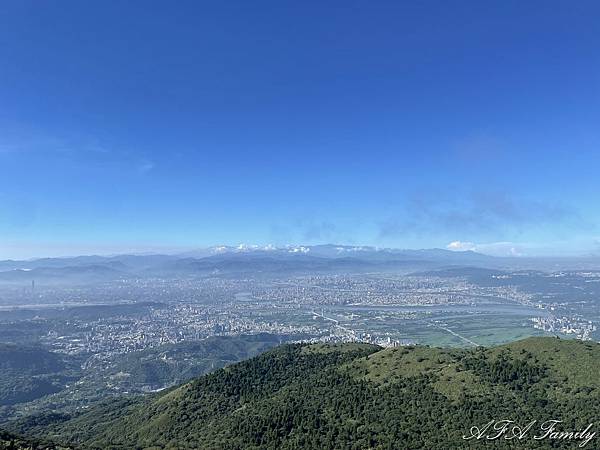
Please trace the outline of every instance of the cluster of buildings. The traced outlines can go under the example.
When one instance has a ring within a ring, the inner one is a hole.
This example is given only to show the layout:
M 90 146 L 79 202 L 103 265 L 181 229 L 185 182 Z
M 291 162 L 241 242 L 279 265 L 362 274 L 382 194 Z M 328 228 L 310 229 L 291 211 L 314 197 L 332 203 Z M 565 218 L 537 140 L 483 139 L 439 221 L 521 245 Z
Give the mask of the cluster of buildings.
M 376 275 L 326 275 L 320 276 L 301 277 L 252 287 L 252 295 L 256 300 L 271 302 L 290 302 L 307 305 L 415 305 L 466 304 L 470 303 L 479 288 L 468 283 L 461 279 L 441 279 L 437 277 L 422 277 L 412 276 L 392 277 L 388 278 Z
M 183 304 L 171 304 L 153 308 L 140 315 L 129 315 L 80 320 L 70 320 L 61 327 L 56 327 L 45 336 L 42 341 L 58 351 L 69 354 L 125 353 L 163 345 L 187 341 L 194 341 L 215 335 L 230 335 L 256 333 L 264 333 L 300 335 L 316 335 L 320 332 L 317 326 L 285 323 L 269 317 L 262 317 L 258 314 L 247 314 L 233 307 Z
M 43 341 L 58 351 L 70 354 L 104 354 L 125 353 L 166 344 L 199 340 L 210 336 L 258 333 L 303 336 L 307 339 L 322 342 L 358 341 L 387 346 L 410 345 L 413 341 L 396 338 L 402 334 L 390 332 L 396 330 L 400 320 L 414 320 L 415 313 L 407 310 L 390 312 L 392 308 L 369 315 L 369 307 L 452 305 L 471 305 L 479 302 L 508 303 L 541 307 L 552 310 L 550 300 L 504 282 L 509 279 L 509 275 L 496 276 L 498 282 L 476 284 L 460 277 L 412 276 L 384 274 L 355 274 L 351 275 L 315 275 L 281 279 L 238 279 L 219 277 L 200 279 L 164 279 L 156 278 L 125 280 L 80 288 L 76 287 L 35 289 L 36 301 L 69 310 L 69 305 L 120 304 L 136 305 L 150 302 L 151 306 L 132 312 L 60 319 L 58 314 Z M 591 322 L 566 313 L 561 318 L 556 309 L 551 316 L 532 318 L 533 327 L 549 332 L 571 334 L 580 339 L 590 339 L 597 327 Z M 585 277 L 586 283 L 600 279 L 594 273 Z M 323 310 L 336 310 L 336 315 L 330 319 Z M 358 321 L 354 316 L 358 311 Z
M 545 317 L 537 317 L 530 319 L 533 323 L 534 328 L 553 333 L 561 333 L 569 335 L 575 335 L 576 339 L 587 340 L 591 340 L 591 335 L 597 328 L 592 321 L 588 321 L 575 317 L 558 317 L 552 315 Z

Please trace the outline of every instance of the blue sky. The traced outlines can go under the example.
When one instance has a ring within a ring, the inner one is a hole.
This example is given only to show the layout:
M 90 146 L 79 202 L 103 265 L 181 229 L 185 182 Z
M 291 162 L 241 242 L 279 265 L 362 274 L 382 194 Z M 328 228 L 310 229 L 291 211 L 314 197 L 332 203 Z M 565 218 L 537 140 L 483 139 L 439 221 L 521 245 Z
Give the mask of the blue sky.
M 346 243 L 408 248 L 437 247 L 468 248 L 495 254 L 584 254 L 600 252 L 600 3 L 593 1 L 383 1 L 379 2 L 199 1 L 160 2 L 78 1 L 44 2 L 8 0 L 0 4 L 0 258 L 190 248 L 218 244 Z

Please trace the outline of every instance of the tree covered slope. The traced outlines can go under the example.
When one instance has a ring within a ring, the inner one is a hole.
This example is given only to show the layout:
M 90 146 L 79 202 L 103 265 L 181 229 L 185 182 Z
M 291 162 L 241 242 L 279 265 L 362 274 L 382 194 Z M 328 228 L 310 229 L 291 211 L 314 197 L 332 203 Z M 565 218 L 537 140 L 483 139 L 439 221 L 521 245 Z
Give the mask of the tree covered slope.
M 66 382 L 76 379 L 78 375 L 76 365 L 71 359 L 63 355 L 56 354 L 36 346 L 0 343 L 0 407 L 33 400 L 40 397 L 60 391 L 64 386 Z
M 228 449 L 407 449 L 515 448 L 515 441 L 466 442 L 461 438 L 474 425 L 481 425 L 493 419 L 510 419 L 523 423 L 535 420 L 561 419 L 563 428 L 578 430 L 596 421 L 600 405 L 600 345 L 552 338 L 532 338 L 496 348 L 469 350 L 410 347 L 387 349 L 362 344 L 326 345 L 284 345 L 249 360 L 227 367 L 171 390 L 140 400 L 108 403 L 68 420 L 57 420 L 34 429 L 39 435 L 88 448 L 142 449 L 175 448 Z M 575 448 L 578 444 L 570 441 L 527 441 L 522 448 Z M 25 422 L 20 422 L 20 432 L 34 432 Z
M 0 430 L 0 450 L 74 450 L 73 447 L 59 445 L 46 441 L 35 439 L 30 439 L 19 436 Z

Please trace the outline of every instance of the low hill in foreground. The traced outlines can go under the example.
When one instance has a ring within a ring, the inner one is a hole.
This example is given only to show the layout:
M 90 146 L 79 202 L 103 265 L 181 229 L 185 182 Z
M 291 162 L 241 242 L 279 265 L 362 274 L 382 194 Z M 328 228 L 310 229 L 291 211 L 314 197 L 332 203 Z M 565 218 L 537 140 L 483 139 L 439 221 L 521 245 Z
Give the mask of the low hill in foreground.
M 52 417 L 56 418 L 60 414 L 67 414 L 86 409 L 102 400 L 156 391 L 184 383 L 214 370 L 259 354 L 282 343 L 285 339 L 292 339 L 290 335 L 283 336 L 265 333 L 247 335 L 229 336 L 213 336 L 202 340 L 168 344 L 112 356 L 108 361 L 103 358 L 89 358 L 85 355 L 67 355 L 49 351 L 43 347 L 24 344 L 0 344 L 0 430 L 4 422 L 26 416 L 39 417 L 40 412 L 52 411 Z
M 0 431 L 0 450 L 75 450 L 69 446 L 62 446 L 36 439 L 30 439 L 26 438 L 2 431 Z
M 171 390 L 143 399 L 107 403 L 76 417 L 36 418 L 11 424 L 15 431 L 37 435 L 86 448 L 119 449 L 197 448 L 204 449 L 432 449 L 497 448 L 577 448 L 581 440 L 552 439 L 532 440 L 542 422 L 553 419 L 561 421 L 559 429 L 577 431 L 595 423 L 600 406 L 600 344 L 551 338 L 532 338 L 495 348 L 470 350 L 409 347 L 386 349 L 363 344 L 325 345 L 284 345 L 249 360 L 227 367 Z M 520 442 L 499 439 L 486 442 L 462 439 L 472 427 L 507 418 L 523 425 L 536 420 L 529 434 Z M 600 437 L 588 442 L 588 448 L 598 448 Z

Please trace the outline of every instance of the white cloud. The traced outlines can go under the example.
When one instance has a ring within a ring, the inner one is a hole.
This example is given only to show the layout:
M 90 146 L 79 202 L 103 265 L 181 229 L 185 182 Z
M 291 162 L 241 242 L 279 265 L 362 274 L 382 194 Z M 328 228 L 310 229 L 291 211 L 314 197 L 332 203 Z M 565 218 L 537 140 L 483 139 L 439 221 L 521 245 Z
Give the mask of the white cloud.
M 307 253 L 310 251 L 310 247 L 300 246 L 291 246 L 289 245 L 285 247 L 287 248 L 289 253 Z
M 526 256 L 524 250 L 524 245 L 511 242 L 505 242 L 483 243 L 477 244 L 472 242 L 454 241 L 448 244 L 446 248 L 453 251 L 466 251 L 468 250 L 494 256 L 510 256 L 515 257 Z
M 449 243 L 446 247 L 448 249 L 454 251 L 465 251 L 469 250 L 474 251 L 477 247 L 477 245 L 471 242 L 455 241 Z

